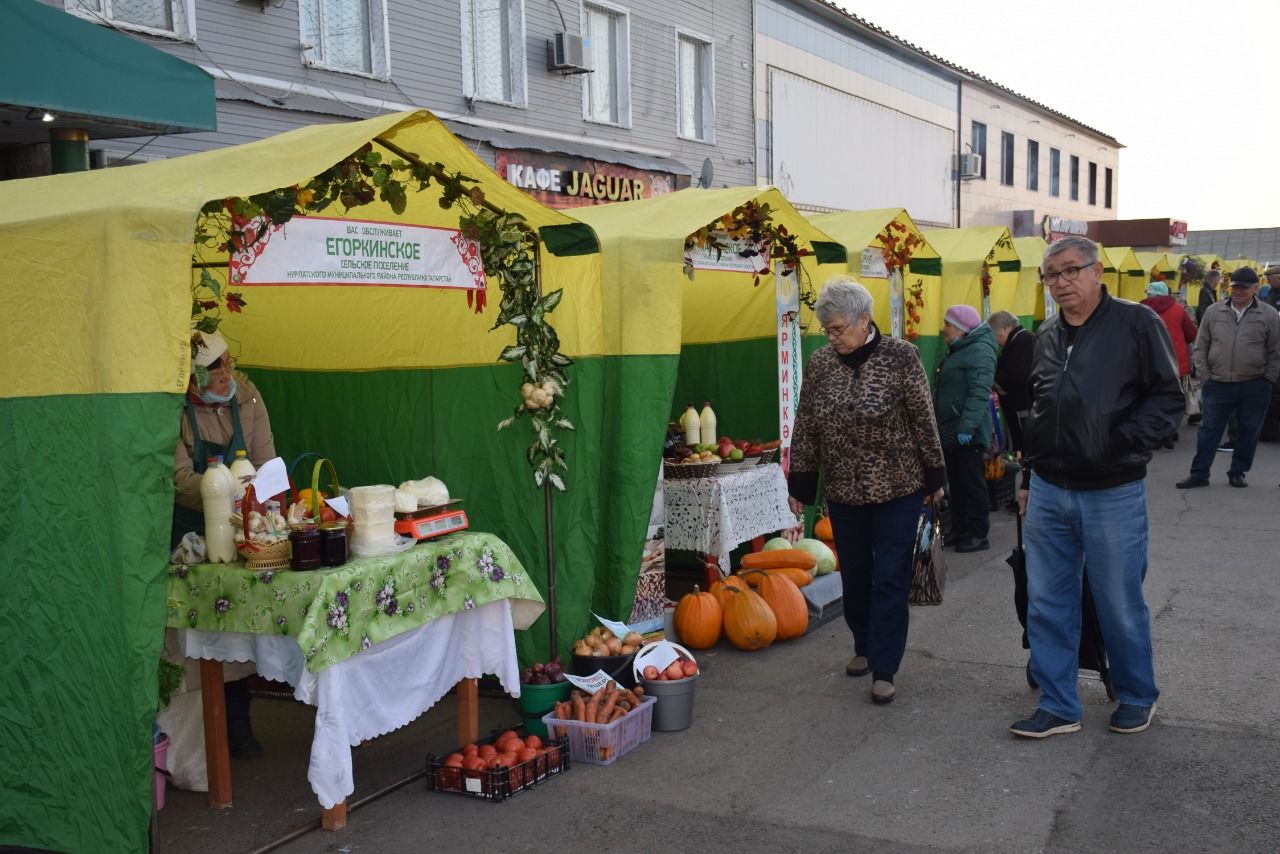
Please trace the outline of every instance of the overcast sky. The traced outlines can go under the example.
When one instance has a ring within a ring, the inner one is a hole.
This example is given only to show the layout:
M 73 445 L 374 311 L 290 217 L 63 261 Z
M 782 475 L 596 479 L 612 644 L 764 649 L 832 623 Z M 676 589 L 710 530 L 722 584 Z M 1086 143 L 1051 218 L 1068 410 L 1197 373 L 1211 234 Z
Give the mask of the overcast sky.
M 1280 4 L 1276 0 L 1150 1 L 1125 0 L 1030 3 L 988 0 L 914 0 L 873 3 L 842 0 L 854 14 L 926 50 L 1113 136 L 1127 147 L 1120 152 L 1118 213 L 1121 218 L 1170 217 L 1187 220 L 1191 230 L 1280 227 Z

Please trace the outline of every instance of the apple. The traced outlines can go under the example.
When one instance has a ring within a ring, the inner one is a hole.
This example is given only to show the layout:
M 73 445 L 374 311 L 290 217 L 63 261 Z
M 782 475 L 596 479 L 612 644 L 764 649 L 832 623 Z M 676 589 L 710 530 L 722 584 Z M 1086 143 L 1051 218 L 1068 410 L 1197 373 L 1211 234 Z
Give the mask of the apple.
M 734 447 L 730 452 L 728 457 L 730 461 L 736 462 L 744 459 L 744 453 L 739 447 Z
M 733 440 L 727 436 L 721 436 L 718 441 L 718 444 L 722 444 L 727 443 L 733 444 Z
M 650 665 L 645 667 L 644 667 L 642 672 L 643 678 L 647 679 L 654 680 L 659 678 L 659 672 L 656 666 Z
M 698 670 L 696 662 L 687 659 L 679 662 L 683 672 L 683 677 L 690 677 L 697 674 Z
M 684 678 L 685 674 L 683 668 L 678 660 L 672 662 L 666 669 L 664 673 L 668 679 L 674 680 Z
M 716 450 L 717 455 L 723 458 L 728 458 L 736 448 L 731 442 L 722 441 Z
M 738 449 L 745 451 L 750 445 L 750 441 L 745 439 L 741 439 L 734 443 Z

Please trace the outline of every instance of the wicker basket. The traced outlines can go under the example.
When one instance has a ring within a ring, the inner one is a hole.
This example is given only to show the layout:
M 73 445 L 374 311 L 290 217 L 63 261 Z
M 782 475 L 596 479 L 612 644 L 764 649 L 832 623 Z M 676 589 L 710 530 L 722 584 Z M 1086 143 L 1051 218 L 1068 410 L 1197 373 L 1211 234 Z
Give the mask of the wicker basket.
M 722 461 L 717 472 L 717 476 L 723 476 L 742 471 L 747 468 L 757 464 L 755 460 L 749 459 L 730 462 L 726 461 Z
M 664 462 L 664 478 L 669 479 L 690 479 L 703 478 L 715 476 L 722 464 L 717 461 L 696 463 L 674 463 Z
M 291 544 L 287 538 L 281 542 L 264 545 L 257 545 L 256 550 L 251 550 L 242 545 L 237 547 L 238 554 L 246 561 L 247 569 L 281 569 L 288 568 L 291 555 Z
M 776 447 L 762 452 L 758 460 L 758 465 L 766 465 L 775 462 L 778 456 L 779 451 Z

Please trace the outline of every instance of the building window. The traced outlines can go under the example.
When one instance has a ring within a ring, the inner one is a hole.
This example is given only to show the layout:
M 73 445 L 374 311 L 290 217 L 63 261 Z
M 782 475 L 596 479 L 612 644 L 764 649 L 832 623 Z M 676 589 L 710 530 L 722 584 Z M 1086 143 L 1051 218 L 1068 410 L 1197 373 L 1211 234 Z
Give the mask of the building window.
M 1061 193 L 1060 182 L 1060 167 L 1061 155 L 1060 150 L 1050 147 L 1049 176 L 1049 195 L 1053 197 L 1060 197 Z
M 714 67 L 712 43 L 707 39 L 690 34 L 678 33 L 678 136 L 705 142 L 714 142 Z
M 186 38 L 194 36 L 194 15 L 193 0 L 65 0 L 64 7 L 69 12 L 96 22 L 107 22 L 124 28 L 159 34 Z
M 584 118 L 590 121 L 625 126 L 629 126 L 629 15 L 625 10 L 594 4 L 583 4 L 583 32 L 591 49 L 593 72 L 584 76 Z
M 1027 189 L 1030 191 L 1038 191 L 1039 187 L 1038 173 L 1039 169 L 1039 145 L 1037 141 L 1033 140 L 1027 140 Z
M 973 120 L 971 127 L 971 151 L 980 157 L 980 163 L 979 178 L 985 180 L 987 175 L 986 138 L 987 125 Z
M 1097 205 L 1097 179 L 1098 175 L 1096 163 L 1090 162 L 1088 165 L 1088 192 L 1087 201 L 1089 205 Z
M 1014 181 L 1014 134 L 1002 131 L 1001 138 L 1002 161 L 1001 166 L 1001 184 L 1005 186 L 1012 186 Z
M 1071 201 L 1079 201 L 1079 171 L 1080 161 L 1078 156 L 1070 155 L 1069 180 L 1069 197 Z
M 464 93 L 468 98 L 512 104 L 523 103 L 525 99 L 525 63 L 523 0 L 462 0 L 461 22 L 463 81 Z
M 387 55 L 384 34 L 385 0 L 299 0 L 303 63 L 307 66 L 351 73 L 383 77 L 387 74 Z
M 1113 190 L 1113 169 L 1106 166 L 1104 174 L 1104 207 L 1108 209 L 1112 208 Z

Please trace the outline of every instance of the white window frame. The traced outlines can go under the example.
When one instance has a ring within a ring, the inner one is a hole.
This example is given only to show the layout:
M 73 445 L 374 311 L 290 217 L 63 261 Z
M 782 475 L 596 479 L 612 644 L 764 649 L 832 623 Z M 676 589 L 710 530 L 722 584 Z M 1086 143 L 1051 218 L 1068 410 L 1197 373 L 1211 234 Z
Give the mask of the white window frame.
M 85 0 L 64 0 L 64 8 L 69 13 L 99 24 L 106 23 L 121 29 L 180 41 L 191 42 L 196 41 L 196 25 L 195 0 L 168 0 L 174 19 L 178 17 L 177 11 L 181 9 L 185 12 L 186 31 L 167 30 L 115 19 L 111 13 L 112 0 L 97 0 L 103 10 L 100 12 L 87 6 Z
M 715 98 L 715 59 L 714 40 L 697 32 L 676 28 L 676 67 L 677 75 L 676 98 L 676 133 L 678 138 L 711 145 L 715 144 L 716 107 Z M 683 72 L 680 59 L 680 48 L 682 39 L 699 42 L 706 51 L 703 71 L 706 88 L 704 95 L 704 114 L 700 119 L 705 134 L 701 137 L 689 136 L 682 133 L 681 120 L 682 107 L 680 78 Z
M 630 17 L 630 9 L 602 0 L 591 0 L 580 5 L 580 33 L 587 37 L 586 17 L 588 5 L 612 13 L 621 17 L 622 36 L 619 40 L 619 53 L 615 61 L 614 74 L 619 81 L 618 90 L 618 122 L 597 119 L 590 117 L 589 88 L 589 75 L 583 75 L 582 94 L 582 114 L 583 120 L 593 124 L 625 128 L 632 127 L 631 106 Z M 592 45 L 592 64 L 597 64 L 599 56 Z
M 515 4 L 519 12 L 519 37 L 513 40 L 509 60 L 513 74 L 518 76 L 512 82 L 513 100 L 495 99 L 477 94 L 474 78 L 474 57 L 466 20 L 474 0 L 461 0 L 459 6 L 462 23 L 460 30 L 461 52 L 461 64 L 464 97 L 471 100 L 522 108 L 528 104 L 528 81 L 526 47 L 526 36 L 527 20 L 524 0 L 506 0 Z
M 390 58 L 388 17 L 386 7 L 387 0 L 368 0 L 371 19 L 369 23 L 371 70 L 353 69 L 327 63 L 323 56 L 323 45 L 308 45 L 304 21 L 303 3 L 314 2 L 320 5 L 323 14 L 323 4 L 327 2 L 341 2 L 341 0 L 297 0 L 300 54 L 303 66 L 353 76 L 381 80 L 390 79 Z

